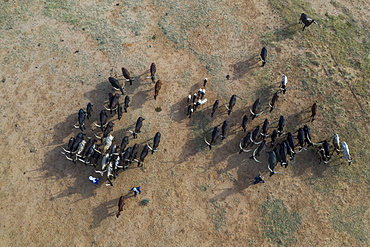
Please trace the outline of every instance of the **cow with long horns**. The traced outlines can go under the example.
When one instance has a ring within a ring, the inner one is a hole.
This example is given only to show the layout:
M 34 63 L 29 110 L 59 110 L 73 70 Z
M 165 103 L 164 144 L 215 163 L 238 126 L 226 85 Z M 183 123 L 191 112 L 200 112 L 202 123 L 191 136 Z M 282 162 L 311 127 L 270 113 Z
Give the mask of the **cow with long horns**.
M 208 145 L 211 151 L 212 147 L 212 144 L 213 146 L 220 135 L 220 131 L 218 127 L 216 127 L 218 126 L 214 127 L 212 134 L 211 141 L 210 143 L 207 141 L 205 137 L 204 138 L 207 145 Z

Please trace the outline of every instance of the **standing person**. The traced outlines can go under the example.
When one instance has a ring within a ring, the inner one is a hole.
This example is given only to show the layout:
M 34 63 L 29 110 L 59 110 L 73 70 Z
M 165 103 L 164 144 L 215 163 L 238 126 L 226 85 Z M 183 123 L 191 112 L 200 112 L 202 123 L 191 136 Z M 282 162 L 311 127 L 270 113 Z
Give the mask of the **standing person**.
M 136 197 L 138 193 L 139 195 L 141 192 L 141 191 L 140 187 L 134 187 L 131 189 L 129 190 L 134 192 L 134 196 Z

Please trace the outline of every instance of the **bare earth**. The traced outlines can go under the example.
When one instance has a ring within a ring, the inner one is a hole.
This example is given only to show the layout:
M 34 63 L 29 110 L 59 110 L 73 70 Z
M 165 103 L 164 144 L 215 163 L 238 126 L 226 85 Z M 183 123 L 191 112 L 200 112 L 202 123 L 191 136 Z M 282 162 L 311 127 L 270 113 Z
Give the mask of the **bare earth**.
M 262 68 L 258 60 L 263 33 L 282 28 L 281 19 L 266 1 L 201 1 L 196 4 L 191 1 L 96 1 L 86 0 L 71 7 L 69 2 L 58 8 L 58 1 L 6 1 L 1 11 L 0 130 L 1 164 L 0 181 L 0 246 L 276 246 L 280 244 L 263 236 L 261 203 L 281 199 L 289 212 L 295 212 L 302 216 L 300 225 L 294 232 L 295 241 L 286 245 L 303 246 L 369 246 L 369 185 L 363 180 L 359 181 L 343 179 L 331 186 L 333 173 L 328 174 L 328 167 L 333 166 L 340 175 L 342 169 L 351 171 L 366 164 L 357 161 L 351 167 L 341 163 L 339 156 L 329 165 L 318 164 L 318 155 L 313 148 L 298 154 L 294 162 L 286 169 L 280 166 L 276 169 L 285 173 L 268 177 L 266 150 L 260 157 L 262 164 L 249 159 L 250 153 L 238 154 L 240 139 L 245 135 L 240 126 L 243 115 L 250 115 L 249 108 L 257 98 L 261 98 L 262 108 L 267 109 L 273 93 L 278 89 L 282 74 L 286 74 L 292 89 L 279 97 L 278 108 L 248 123 L 248 132 L 268 118 L 270 122 L 270 134 L 276 126 L 279 115 L 287 117 L 287 131 L 294 131 L 308 123 L 312 129 L 314 142 L 330 138 L 337 130 L 326 129 L 324 115 L 319 114 L 313 123 L 306 122 L 310 115 L 310 106 L 321 98 L 311 98 L 310 92 L 300 90 L 298 74 L 302 68 L 295 65 L 296 61 L 307 52 L 315 53 L 321 59 L 314 47 L 298 47 L 293 39 L 282 40 L 276 47 L 268 47 L 269 62 Z M 106 186 L 104 177 L 97 186 L 87 180 L 90 175 L 99 176 L 91 166 L 70 162 L 60 153 L 71 137 L 79 133 L 73 126 L 77 121 L 77 112 L 91 101 L 94 110 L 92 119 L 86 120 L 88 138 L 99 132 L 92 123 L 99 120 L 99 112 L 107 105 L 108 93 L 113 91 L 107 79 L 111 76 L 121 76 L 121 66 L 127 67 L 135 79 L 132 86 L 125 83 L 125 93 L 131 97 L 131 105 L 120 121 L 114 116 L 109 118 L 115 123 L 113 135 L 118 146 L 125 135 L 130 135 L 130 145 L 140 143 L 140 151 L 146 143 L 151 144 L 156 131 L 161 131 L 162 137 L 158 152 L 147 156 L 144 168 L 138 168 L 134 163 L 128 170 L 120 172 L 113 187 Z M 355 237 L 349 230 L 338 230 L 333 225 L 333 209 L 343 212 L 352 207 L 359 208 L 365 235 Z M 210 78 L 206 88 L 207 103 L 193 114 L 191 119 L 186 117 L 186 97 L 200 88 L 205 77 Z M 361 24 L 368 25 L 370 3 L 365 1 L 341 1 Z M 209 142 L 212 128 L 225 120 L 229 120 L 229 136 L 210 150 L 203 141 L 204 135 Z M 311 6 L 319 15 L 317 19 L 324 18 L 327 12 L 334 16 L 342 12 L 329 1 L 312 1 Z M 147 78 L 151 62 L 157 63 L 157 74 L 164 83 L 157 99 L 153 99 L 155 85 Z M 351 117 L 359 114 L 355 109 L 358 103 L 348 88 L 343 88 L 341 95 L 345 101 L 343 109 L 353 109 Z M 135 141 L 128 131 L 140 116 L 144 118 L 142 132 Z M 233 93 L 239 96 L 234 110 L 228 117 L 225 105 Z M 116 218 L 118 199 L 121 195 L 126 195 L 126 203 L 120 217 Z M 361 142 L 348 133 L 339 136 L 352 146 Z M 265 174 L 266 183 L 253 186 L 253 179 L 260 172 Z M 296 24 L 297 35 L 305 35 L 321 27 L 312 24 L 303 34 Z M 210 117 L 212 105 L 217 98 L 221 103 L 214 118 Z M 143 192 L 134 198 L 128 191 L 134 186 L 141 186 Z M 146 206 L 141 203 L 143 199 L 151 200 Z M 287 61 L 291 62 L 291 68 L 284 67 Z M 325 70 L 318 73 L 325 79 Z M 359 97 L 361 105 L 367 101 Z M 229 73 L 231 80 L 224 79 Z M 362 122 L 364 130 L 368 123 Z M 262 81 L 256 78 L 272 79 Z

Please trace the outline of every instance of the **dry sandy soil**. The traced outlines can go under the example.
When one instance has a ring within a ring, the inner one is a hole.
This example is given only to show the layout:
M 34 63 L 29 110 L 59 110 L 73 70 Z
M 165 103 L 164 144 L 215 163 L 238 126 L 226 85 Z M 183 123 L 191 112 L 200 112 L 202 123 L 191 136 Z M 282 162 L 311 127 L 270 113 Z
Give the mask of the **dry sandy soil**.
M 369 246 L 369 179 L 364 175 L 369 157 L 367 152 L 359 150 L 362 140 L 345 127 L 346 121 L 357 122 L 357 133 L 366 133 L 368 122 L 368 98 L 350 90 L 337 72 L 340 66 L 333 61 L 328 64 L 299 66 L 302 57 L 313 54 L 317 60 L 329 58 L 319 48 L 297 42 L 323 26 L 311 25 L 304 33 L 296 22 L 290 26 L 296 36 L 272 44 L 262 42 L 264 34 L 285 28 L 284 20 L 268 1 L 187 1 L 146 0 L 138 1 L 64 1 L 8 1 L 1 2 L 0 139 L 1 152 L 0 193 L 0 246 L 290 246 Z M 130 135 L 130 145 L 151 143 L 156 132 L 161 131 L 162 138 L 158 153 L 148 155 L 143 169 L 133 164 L 128 170 L 120 172 L 113 186 L 106 186 L 104 177 L 97 186 L 87 180 L 90 175 L 97 176 L 93 167 L 70 162 L 60 153 L 70 138 L 80 132 L 72 126 L 77 123 L 77 112 L 91 101 L 94 110 L 92 119 L 86 121 L 88 138 L 99 132 L 93 125 L 107 101 L 109 92 L 113 92 L 107 78 L 120 75 L 121 66 L 128 68 L 135 80 L 132 86 L 125 84 L 125 91 L 131 98 L 130 108 L 120 121 L 114 116 L 108 115 L 115 124 L 113 134 L 115 144 L 120 144 L 123 136 L 128 135 L 140 115 L 145 119 L 140 136 L 134 141 Z M 351 166 L 344 165 L 337 154 L 328 165 L 319 164 L 315 148 L 299 153 L 288 168 L 278 167 L 284 173 L 268 177 L 266 150 L 261 156 L 262 164 L 249 159 L 250 153 L 238 154 L 239 141 L 244 135 L 240 126 L 242 117 L 257 98 L 261 99 L 263 109 L 267 107 L 272 95 L 278 88 L 282 73 L 287 75 L 292 89 L 279 97 L 278 108 L 248 123 L 248 132 L 268 118 L 271 124 L 270 131 L 275 128 L 280 115 L 287 117 L 287 131 L 295 131 L 304 124 L 309 124 L 315 141 L 329 139 L 333 133 L 344 130 L 340 135 L 350 146 L 357 161 Z M 309 71 L 324 84 L 328 81 L 328 68 L 334 68 L 333 81 L 342 81 L 341 88 L 325 87 L 330 92 L 302 90 L 301 74 Z M 340 1 L 350 12 L 359 27 L 368 30 L 370 3 L 365 1 Z M 205 77 L 210 78 L 206 88 L 207 103 L 193 114 L 191 119 L 186 117 L 186 96 L 200 88 Z M 342 98 L 340 105 L 346 116 L 337 126 L 329 125 L 332 108 L 320 103 L 331 94 Z M 230 128 L 228 137 L 209 150 L 203 139 L 205 135 L 209 141 L 212 128 L 228 119 Z M 316 10 L 318 20 L 344 13 L 333 1 L 313 1 L 309 7 Z M 157 63 L 157 73 L 163 84 L 158 99 L 154 101 L 154 85 L 146 78 L 151 62 Z M 308 123 L 309 107 L 317 100 L 320 113 L 314 123 Z M 262 69 L 257 56 L 264 45 L 268 47 L 269 61 Z M 234 110 L 228 117 L 225 106 L 233 93 L 239 96 Z M 118 198 L 125 195 L 126 203 L 120 218 L 116 218 Z M 265 174 L 266 183 L 253 185 L 253 179 L 260 172 Z M 143 192 L 135 198 L 128 192 L 132 186 L 141 186 Z M 211 107 L 216 98 L 221 102 L 214 118 L 210 117 Z M 364 106 L 364 112 L 357 110 L 359 104 Z M 146 206 L 141 201 L 145 199 L 151 200 Z M 302 12 L 308 4 L 302 4 Z M 224 79 L 229 73 L 231 80 Z

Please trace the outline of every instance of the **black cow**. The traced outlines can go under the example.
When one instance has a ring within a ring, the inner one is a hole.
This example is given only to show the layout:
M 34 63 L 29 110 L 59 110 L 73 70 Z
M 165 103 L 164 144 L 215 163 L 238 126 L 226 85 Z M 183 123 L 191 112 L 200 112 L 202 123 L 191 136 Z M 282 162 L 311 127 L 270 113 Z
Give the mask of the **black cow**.
M 87 105 L 86 114 L 87 119 L 89 119 L 91 116 L 91 112 L 93 111 L 92 108 L 93 105 L 89 102 Z
M 319 148 L 319 152 L 320 156 L 319 161 L 320 159 L 319 163 L 320 165 L 322 160 L 323 161 L 325 165 L 326 164 L 329 162 L 329 158 L 325 155 L 325 150 L 323 146 L 322 146 L 320 147 Z
M 260 54 L 260 58 L 262 62 L 262 66 L 260 67 L 264 67 L 264 66 L 266 63 L 267 53 L 267 49 L 264 47 L 263 47 Z
M 154 63 L 152 63 L 150 67 L 150 72 L 151 76 L 150 77 L 153 83 L 155 83 L 155 78 L 156 68 L 156 64 Z
M 246 115 L 243 116 L 243 117 L 241 126 L 243 130 L 244 133 L 246 130 L 248 120 L 248 116 Z
M 250 145 L 252 141 L 251 136 L 252 136 L 251 132 L 248 132 L 246 136 L 243 139 L 242 137 L 242 141 L 241 141 L 239 146 L 240 148 L 239 154 L 240 154 L 244 151 L 244 152 L 248 152 L 252 150 L 251 149 L 247 150 L 244 150 L 245 147 L 246 148 Z
M 267 152 L 269 155 L 268 161 L 269 165 L 268 163 L 268 168 L 270 172 L 270 177 L 275 174 L 278 173 L 284 173 L 282 172 L 275 172 L 274 170 L 276 167 L 278 160 L 276 156 L 276 155 L 275 151 L 271 151 Z
M 131 156 L 132 152 L 132 148 L 130 147 L 128 147 L 125 151 L 122 158 L 123 162 L 123 169 L 127 169 L 132 161 Z
M 295 150 L 293 149 L 295 149 L 294 138 L 293 134 L 290 132 L 288 132 L 287 135 L 287 141 L 291 151 L 291 159 L 293 159 L 295 154 Z M 288 150 L 289 152 L 289 149 Z
M 230 115 L 231 111 L 232 111 L 234 106 L 235 106 L 236 102 L 236 95 L 232 95 L 230 99 L 228 107 L 226 107 L 228 111 L 228 115 Z
M 284 143 L 286 147 L 287 153 L 290 157 L 290 160 L 293 160 L 294 158 L 294 154 L 295 154 L 290 145 L 288 141 L 286 140 L 284 140 L 283 143 Z
M 85 116 L 85 111 L 82 109 L 80 109 L 78 113 L 78 122 L 79 124 L 74 126 L 75 128 L 79 128 L 82 131 L 87 128 L 84 126 Z
M 124 100 L 124 110 L 127 114 L 127 108 L 129 107 L 130 97 L 127 95 Z
M 205 87 L 208 81 L 208 78 L 205 78 L 203 82 L 203 87 Z
M 269 122 L 267 118 L 264 120 L 264 122 L 262 128 L 261 134 L 263 137 L 264 138 L 268 137 L 269 135 L 267 134 L 269 126 Z
M 159 132 L 157 132 L 153 140 L 153 147 L 152 149 L 149 145 L 149 147 L 151 150 L 151 151 L 153 155 L 155 151 L 159 151 L 155 149 L 159 148 L 158 147 L 160 142 L 161 137 L 161 133 Z
M 116 111 L 119 103 L 119 99 L 120 95 L 118 93 L 113 96 L 111 95 L 113 94 L 109 94 L 109 103 L 108 107 L 109 108 L 105 107 L 106 110 L 110 111 L 111 115 L 113 111 Z
M 191 117 L 191 116 L 194 110 L 193 107 L 193 105 L 188 105 L 187 112 L 186 116 L 187 115 L 190 119 Z
M 287 156 L 288 152 L 288 148 L 286 143 L 285 141 L 280 144 L 280 151 L 279 149 L 281 160 L 281 166 L 285 166 L 285 169 L 288 165 Z
M 221 140 L 227 139 L 226 138 L 226 136 L 228 131 L 229 125 L 228 127 L 228 122 L 226 119 L 223 123 L 222 127 L 221 130 L 222 128 Z
M 276 108 L 275 105 L 278 100 L 279 96 L 277 92 L 273 95 L 273 97 L 271 103 L 270 105 L 269 103 L 270 107 L 270 113 Z
M 95 167 L 96 167 L 96 166 L 99 161 L 101 157 L 101 150 L 99 148 L 95 148 L 97 149 L 94 149 L 94 151 L 90 160 L 90 163 L 89 164 Z
M 123 96 L 124 94 L 124 92 L 122 86 L 119 84 L 118 80 L 112 77 L 109 77 L 108 79 L 110 83 L 115 90 L 120 90 L 122 94 Z
M 136 143 L 135 143 L 131 150 L 131 152 L 130 157 L 131 161 L 136 159 L 138 151 L 139 145 Z
M 305 143 L 305 134 L 303 129 L 301 128 L 298 129 L 297 137 L 299 149 L 298 153 L 302 151 L 303 150 L 307 150 L 303 148 L 303 147 Z
M 137 134 L 141 132 L 140 130 L 142 126 L 142 121 L 144 120 L 146 120 L 141 117 L 140 116 L 137 120 L 135 127 L 134 133 L 133 131 L 129 131 L 132 133 L 133 133 L 134 140 L 135 139 L 137 138 Z
M 123 114 L 123 110 L 121 104 L 118 103 L 117 110 L 118 120 L 120 120 L 121 119 Z
M 72 153 L 73 145 L 75 141 L 75 138 L 74 137 L 70 137 L 70 138 L 67 145 L 67 149 L 66 150 L 63 146 L 62 149 L 63 149 L 65 153 L 63 154 L 67 155 L 65 156 L 70 158 L 72 157 Z
M 256 143 L 258 142 L 256 142 L 258 139 L 260 135 L 260 126 L 257 126 L 252 133 L 251 140 L 251 146 L 253 146 L 253 144 L 257 144 L 257 145 L 261 143 L 261 142 Z
M 274 130 L 270 137 L 271 139 L 271 144 L 270 148 L 274 147 L 276 140 L 277 136 L 277 132 L 278 131 Z
M 254 150 L 253 154 L 250 158 L 250 159 L 254 159 L 256 162 L 261 163 L 260 161 L 255 158 L 260 155 L 262 151 L 266 148 L 266 140 L 263 140 L 261 144 Z
M 274 153 L 275 151 L 276 160 L 277 158 L 277 163 L 282 162 L 282 159 L 280 153 L 280 148 L 278 148 L 278 145 L 280 147 L 280 144 L 278 144 L 273 150 Z
M 253 103 L 252 108 L 253 109 L 250 109 L 252 120 L 256 117 L 262 114 L 265 111 L 263 111 L 259 113 L 258 113 L 260 106 L 260 102 L 259 98 Z
M 211 111 L 211 116 L 212 118 L 214 114 L 217 108 L 218 108 L 219 102 L 220 101 L 216 100 L 213 105 L 212 112 Z
M 313 144 L 311 140 L 311 135 L 310 128 L 306 125 L 304 125 L 303 132 L 304 130 L 305 139 L 306 140 L 304 140 L 307 145 L 308 143 L 308 147 L 312 146 Z
M 114 123 L 110 121 L 107 125 L 103 131 L 103 135 L 100 137 L 95 134 L 96 138 L 100 139 L 101 140 L 106 137 L 113 131 Z
M 215 144 L 216 141 L 220 135 L 220 131 L 218 127 L 216 127 L 218 126 L 214 127 L 212 134 L 211 140 L 210 144 L 209 141 L 208 143 L 205 137 L 204 137 L 206 144 L 210 147 L 208 148 L 212 149 L 212 145 Z
M 138 167 L 142 167 L 144 164 L 145 157 L 147 156 L 149 148 L 149 146 L 150 145 L 146 144 L 143 149 L 140 155 L 140 156 L 139 160 L 135 160 L 138 162 Z
M 278 123 L 278 129 L 277 133 L 279 137 L 281 134 L 284 134 L 283 131 L 285 124 L 285 118 L 282 116 L 280 116 Z
M 129 143 L 129 138 L 130 137 L 127 136 L 123 137 L 123 138 L 121 142 L 120 149 L 121 154 L 123 154 L 126 147 Z
M 328 140 L 324 140 L 322 143 L 322 147 L 323 147 L 325 154 L 325 155 L 329 161 L 331 159 L 330 148 L 330 144 L 326 141 Z
M 100 113 L 99 117 L 100 119 L 100 125 L 99 125 L 94 122 L 95 126 L 99 127 L 99 129 L 100 127 L 103 133 L 104 130 L 105 125 L 106 127 L 107 121 L 107 117 L 108 117 L 105 110 L 102 110 Z
M 299 23 L 302 23 L 304 25 L 302 31 L 304 31 L 306 27 L 310 26 L 313 23 L 317 24 L 314 19 L 307 18 L 309 17 L 306 14 L 302 13 L 299 20 Z

